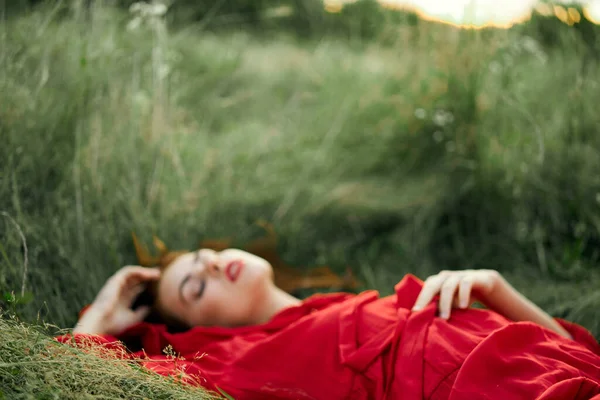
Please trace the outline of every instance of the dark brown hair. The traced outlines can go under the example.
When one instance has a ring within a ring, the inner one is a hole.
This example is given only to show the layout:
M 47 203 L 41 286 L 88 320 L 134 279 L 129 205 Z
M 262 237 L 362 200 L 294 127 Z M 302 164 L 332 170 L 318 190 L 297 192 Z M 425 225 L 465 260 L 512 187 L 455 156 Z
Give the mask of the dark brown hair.
M 162 273 L 168 269 L 179 256 L 188 253 L 188 250 L 180 250 L 172 251 L 168 250 L 164 242 L 155 236 L 153 238 L 154 245 L 158 252 L 157 256 L 152 256 L 146 247 L 138 239 L 136 235 L 132 233 L 133 241 L 139 265 L 147 267 L 158 268 Z M 137 297 L 132 306 L 133 309 L 142 306 L 150 306 L 151 310 L 150 314 L 145 319 L 146 322 L 166 324 L 170 331 L 178 331 L 187 329 L 188 327 L 180 321 L 173 317 L 161 311 L 158 305 L 158 287 L 161 279 L 150 282 L 145 290 Z

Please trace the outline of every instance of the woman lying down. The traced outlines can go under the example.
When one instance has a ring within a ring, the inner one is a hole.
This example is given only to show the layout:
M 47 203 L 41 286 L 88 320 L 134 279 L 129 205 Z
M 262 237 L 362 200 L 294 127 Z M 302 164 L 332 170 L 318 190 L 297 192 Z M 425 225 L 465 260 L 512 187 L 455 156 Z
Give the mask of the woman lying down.
M 76 340 L 92 340 L 118 350 L 114 355 L 138 358 L 143 365 L 161 374 L 183 376 L 185 381 L 214 390 L 221 389 L 236 399 L 502 399 L 600 399 L 600 347 L 592 335 L 581 326 L 552 318 L 518 292 L 494 270 L 443 271 L 422 281 L 408 274 L 395 287 L 395 295 L 380 298 L 377 292 L 318 294 L 301 301 L 275 286 L 271 264 L 263 259 L 241 250 L 229 249 L 219 252 L 202 248 L 198 251 L 165 254 L 153 269 L 137 266 L 124 267 L 108 280 L 93 303 L 82 315 L 73 332 Z M 151 306 L 131 307 L 145 286 L 154 295 Z M 147 323 L 149 313 L 158 314 L 165 323 Z M 489 309 L 469 308 L 475 300 L 485 304 Z

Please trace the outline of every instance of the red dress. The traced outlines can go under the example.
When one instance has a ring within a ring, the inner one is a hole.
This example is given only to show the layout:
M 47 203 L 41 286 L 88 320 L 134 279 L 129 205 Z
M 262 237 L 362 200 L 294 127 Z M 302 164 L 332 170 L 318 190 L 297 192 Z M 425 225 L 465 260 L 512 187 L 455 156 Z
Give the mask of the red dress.
M 266 324 L 239 328 L 211 328 L 197 327 L 182 333 L 168 333 L 164 326 L 140 323 L 118 337 L 134 349 L 133 353 L 116 352 L 119 356 L 138 357 L 143 365 L 161 374 L 184 375 L 187 381 L 213 390 L 219 387 L 236 399 L 448 399 L 452 400 L 475 399 L 554 399 L 600 399 L 600 346 L 589 332 L 580 326 L 563 321 L 558 321 L 575 337 L 572 341 L 532 323 L 512 323 L 495 312 L 475 309 L 453 311 L 449 321 L 436 318 L 436 304 L 432 303 L 423 310 L 415 313 L 410 311 L 422 287 L 422 281 L 408 274 L 396 287 L 396 295 L 380 298 L 376 292 L 368 291 L 357 295 L 337 293 L 311 296 L 299 305 L 285 309 Z M 105 336 L 93 339 L 119 349 L 117 338 Z M 165 355 L 164 350 L 169 344 L 177 357 Z

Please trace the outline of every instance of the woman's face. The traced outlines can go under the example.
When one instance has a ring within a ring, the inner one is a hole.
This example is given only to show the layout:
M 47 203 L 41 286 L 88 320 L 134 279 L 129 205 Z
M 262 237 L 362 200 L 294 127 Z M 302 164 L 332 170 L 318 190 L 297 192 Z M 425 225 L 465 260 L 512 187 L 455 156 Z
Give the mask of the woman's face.
M 229 249 L 219 252 L 207 249 L 201 250 L 180 255 L 162 274 L 158 287 L 158 306 L 159 310 L 189 326 L 221 326 L 230 327 L 258 324 L 269 300 L 270 291 L 274 289 L 272 268 L 268 261 L 238 249 Z

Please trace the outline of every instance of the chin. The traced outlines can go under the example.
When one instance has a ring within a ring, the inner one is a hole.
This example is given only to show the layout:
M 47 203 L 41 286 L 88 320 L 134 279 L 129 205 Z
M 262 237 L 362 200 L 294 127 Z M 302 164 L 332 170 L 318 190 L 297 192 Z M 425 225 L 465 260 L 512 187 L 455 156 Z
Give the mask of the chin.
M 257 265 L 253 268 L 253 272 L 254 278 L 258 283 L 262 282 L 264 283 L 268 283 L 273 281 L 274 273 L 271 265 L 267 263 L 268 264 L 263 264 Z

